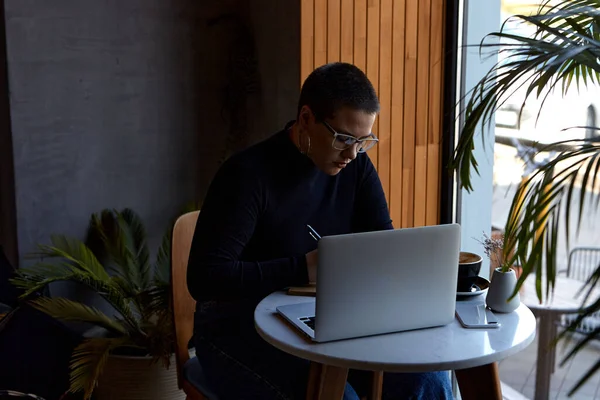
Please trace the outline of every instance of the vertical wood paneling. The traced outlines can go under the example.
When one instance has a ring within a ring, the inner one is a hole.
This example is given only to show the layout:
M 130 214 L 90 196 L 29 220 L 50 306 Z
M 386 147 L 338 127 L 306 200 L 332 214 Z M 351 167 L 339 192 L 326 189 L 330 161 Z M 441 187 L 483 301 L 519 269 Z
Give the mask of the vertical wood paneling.
M 341 0 L 341 45 L 340 50 L 341 54 L 340 59 L 343 62 L 353 63 L 354 41 L 354 0 Z
M 328 8 L 327 23 L 327 61 L 330 62 L 340 61 L 341 33 L 340 15 L 341 9 L 341 5 L 340 0 L 328 0 L 327 3 Z
M 379 92 L 379 29 L 380 13 L 379 0 L 367 0 L 367 46 L 366 51 L 367 55 L 366 66 L 366 73 L 377 91 Z M 369 152 L 369 156 L 376 167 L 378 166 L 378 160 L 379 146 L 377 146 Z M 377 117 L 373 129 L 373 133 L 379 136 L 379 127 L 380 119 Z
M 377 169 L 389 202 L 391 215 L 396 227 L 405 227 L 439 223 L 439 189 L 441 172 L 442 110 L 443 45 L 445 0 L 301 0 L 301 81 L 315 68 L 328 62 L 339 61 L 352 62 L 365 72 L 375 87 L 381 103 L 381 112 L 372 130 L 381 141 L 369 154 Z
M 427 174 L 426 225 L 438 223 L 440 208 L 439 203 L 441 179 L 443 173 L 441 169 L 442 123 L 442 88 L 443 66 L 443 38 L 445 15 L 444 16 L 445 5 L 444 0 L 432 0 L 431 15 L 431 20 L 429 78 L 429 100 Z
M 391 130 L 392 59 L 392 28 L 393 24 L 392 17 L 393 0 L 380 0 L 380 14 L 379 35 L 380 39 L 379 62 L 379 89 L 378 93 L 381 109 L 379 117 L 379 121 L 378 165 L 378 173 L 383 187 L 389 198 L 390 180 L 390 174 L 391 144 L 390 140 Z
M 315 40 L 314 36 L 315 28 L 315 19 L 314 0 L 301 0 L 301 7 L 300 36 L 301 40 L 300 47 L 301 54 L 300 61 L 300 83 L 302 83 L 314 68 L 315 64 Z
M 401 217 L 401 226 L 405 227 L 409 226 L 413 226 L 414 216 L 415 151 L 416 121 L 416 95 L 417 63 L 418 1 L 411 0 L 406 2 L 405 29 L 405 45 L 404 60 L 405 64 L 404 89 L 404 110 L 403 131 L 404 141 L 403 154 L 402 183 L 403 187 Z
M 414 198 L 422 200 L 414 203 L 414 217 L 413 226 L 421 226 L 425 225 L 426 217 L 427 162 L 429 101 L 429 90 L 417 90 L 416 111 L 415 165 L 415 175 Z M 428 88 L 429 82 L 430 39 L 431 15 L 431 0 L 419 0 L 417 40 L 417 88 Z
M 328 14 L 328 0 L 314 0 L 314 67 L 316 67 L 327 63 L 327 54 Z
M 356 66 L 362 70 L 366 71 L 367 29 L 367 0 L 354 0 L 354 24 L 353 61 Z
M 391 161 L 390 190 L 388 194 L 391 217 L 400 228 L 402 200 L 402 182 L 403 134 L 404 96 L 404 50 L 405 32 L 404 28 L 405 14 L 405 0 L 396 0 L 393 7 L 392 60 L 392 92 L 391 125 L 390 137 L 391 143 Z

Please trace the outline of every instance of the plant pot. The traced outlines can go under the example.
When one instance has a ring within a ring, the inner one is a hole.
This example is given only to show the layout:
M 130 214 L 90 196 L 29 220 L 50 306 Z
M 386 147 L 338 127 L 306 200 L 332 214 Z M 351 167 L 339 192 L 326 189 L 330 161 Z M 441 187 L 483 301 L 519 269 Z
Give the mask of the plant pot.
M 94 392 L 94 397 L 98 400 L 161 400 L 165 399 L 174 400 L 185 400 L 186 396 L 184 392 L 178 388 L 175 357 L 171 356 L 169 369 L 164 368 L 161 362 L 151 363 L 152 357 L 135 357 L 110 355 L 98 381 L 98 385 Z
M 517 282 L 517 277 L 515 272 L 512 268 L 507 272 L 502 272 L 501 268 L 496 268 L 493 273 L 486 299 L 487 306 L 496 312 L 507 313 L 514 311 L 520 304 L 520 297 L 518 292 L 513 298 L 508 300 L 513 293 Z

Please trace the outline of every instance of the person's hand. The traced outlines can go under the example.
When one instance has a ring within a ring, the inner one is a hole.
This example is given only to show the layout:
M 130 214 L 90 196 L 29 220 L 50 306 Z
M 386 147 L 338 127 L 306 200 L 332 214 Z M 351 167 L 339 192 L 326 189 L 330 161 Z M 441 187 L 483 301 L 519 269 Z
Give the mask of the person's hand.
M 316 282 L 317 276 L 318 253 L 317 249 L 314 250 L 306 254 L 306 261 L 308 273 L 309 283 L 313 283 Z

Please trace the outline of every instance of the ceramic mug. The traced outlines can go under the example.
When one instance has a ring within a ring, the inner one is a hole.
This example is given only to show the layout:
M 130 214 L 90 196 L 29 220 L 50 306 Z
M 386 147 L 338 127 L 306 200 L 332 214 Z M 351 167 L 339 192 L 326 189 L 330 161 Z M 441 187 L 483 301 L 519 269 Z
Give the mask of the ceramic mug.
M 458 278 L 457 285 L 457 292 L 470 292 L 471 287 L 476 281 L 480 272 L 482 264 L 482 257 L 479 255 L 474 253 L 461 251 L 459 258 Z

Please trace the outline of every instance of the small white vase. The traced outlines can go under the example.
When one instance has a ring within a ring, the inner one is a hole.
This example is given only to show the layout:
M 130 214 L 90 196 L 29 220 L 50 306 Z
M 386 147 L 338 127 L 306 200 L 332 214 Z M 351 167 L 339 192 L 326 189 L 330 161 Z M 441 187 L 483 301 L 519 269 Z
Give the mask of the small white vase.
M 512 268 L 507 272 L 502 272 L 501 268 L 496 268 L 493 273 L 486 299 L 487 306 L 491 308 L 494 311 L 502 313 L 508 313 L 517 309 L 520 304 L 520 297 L 518 292 L 511 300 L 507 301 L 513 293 L 517 282 L 516 272 Z

